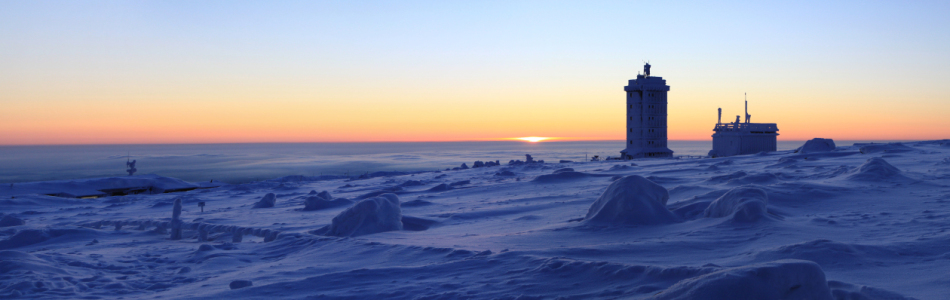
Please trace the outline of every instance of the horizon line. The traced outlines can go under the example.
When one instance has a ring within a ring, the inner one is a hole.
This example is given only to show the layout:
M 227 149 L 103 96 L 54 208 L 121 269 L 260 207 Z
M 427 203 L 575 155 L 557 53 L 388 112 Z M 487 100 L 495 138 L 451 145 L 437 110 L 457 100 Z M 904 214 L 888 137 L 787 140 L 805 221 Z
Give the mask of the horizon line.
M 240 144 L 347 144 L 370 143 L 452 143 L 475 142 L 497 142 L 528 143 L 532 144 L 541 143 L 580 142 L 609 142 L 613 141 L 620 142 L 624 142 L 624 139 L 595 139 L 573 138 L 554 138 L 537 142 L 531 142 L 519 140 L 515 138 L 500 138 L 498 139 L 485 139 L 437 141 L 332 141 L 296 142 L 287 141 L 285 142 L 278 141 L 270 142 L 220 142 L 198 143 L 191 142 L 171 143 L 86 143 L 64 144 L 53 143 L 45 144 L 0 144 L 1 147 L 55 146 L 120 146 L 124 145 L 128 146 L 151 145 L 217 145 Z M 899 140 L 885 139 L 841 139 L 837 141 L 865 141 L 888 142 L 899 142 L 932 141 L 930 139 L 916 140 L 911 140 L 903 139 Z M 671 139 L 667 141 L 708 142 L 713 142 L 710 140 L 680 139 Z M 779 140 L 785 142 L 805 142 L 807 139 L 800 140 L 795 139 L 791 140 Z M 943 140 L 945 139 L 931 139 L 935 140 Z

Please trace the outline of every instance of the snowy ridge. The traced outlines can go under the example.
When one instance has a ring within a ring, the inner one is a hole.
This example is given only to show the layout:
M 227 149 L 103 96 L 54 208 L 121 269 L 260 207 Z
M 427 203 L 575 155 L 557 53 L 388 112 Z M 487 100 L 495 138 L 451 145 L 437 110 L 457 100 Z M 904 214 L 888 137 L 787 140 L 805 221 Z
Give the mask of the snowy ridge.
M 860 151 L 861 146 L 804 154 L 790 151 L 712 159 L 639 160 L 631 162 L 589 162 L 481 167 L 455 171 L 387 175 L 356 180 L 299 177 L 179 192 L 80 199 L 53 197 L 43 193 L 4 195 L 0 213 L 24 221 L 0 228 L 0 296 L 20 298 L 176 298 L 470 299 L 680 299 L 729 299 L 728 292 L 740 287 L 762 299 L 941 299 L 950 293 L 945 274 L 950 265 L 950 151 L 942 141 L 903 143 L 910 151 Z M 332 226 L 338 216 L 338 228 L 367 228 L 358 235 L 340 237 L 314 231 Z M 182 240 L 170 240 L 174 203 L 181 203 Z M 266 194 L 273 194 L 273 207 L 253 208 Z M 650 222 L 626 222 L 639 215 Z M 318 202 L 339 199 L 358 199 L 363 201 Z M 584 220 L 605 213 L 596 223 Z M 773 274 L 765 279 L 748 274 Z M 202 213 L 197 203 L 207 203 Z

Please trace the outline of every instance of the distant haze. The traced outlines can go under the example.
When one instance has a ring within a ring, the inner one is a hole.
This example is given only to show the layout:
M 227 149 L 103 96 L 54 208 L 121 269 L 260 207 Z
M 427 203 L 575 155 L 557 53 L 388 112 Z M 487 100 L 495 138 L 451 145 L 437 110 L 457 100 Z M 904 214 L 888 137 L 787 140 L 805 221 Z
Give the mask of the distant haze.
M 874 2 L 728 2 L 724 3 L 603 1 L 593 2 L 505 1 L 404 1 L 382 2 L 315 1 L 248 2 L 239 1 L 3 1 L 0 12 L 0 145 L 76 144 L 404 141 L 469 141 L 534 136 L 621 141 L 624 137 L 624 85 L 650 60 L 653 75 L 665 77 L 669 85 L 669 139 L 708 140 L 720 106 L 725 121 L 743 113 L 743 93 L 747 91 L 752 122 L 778 123 L 780 140 L 802 140 L 819 137 L 841 140 L 924 140 L 950 137 L 950 1 Z

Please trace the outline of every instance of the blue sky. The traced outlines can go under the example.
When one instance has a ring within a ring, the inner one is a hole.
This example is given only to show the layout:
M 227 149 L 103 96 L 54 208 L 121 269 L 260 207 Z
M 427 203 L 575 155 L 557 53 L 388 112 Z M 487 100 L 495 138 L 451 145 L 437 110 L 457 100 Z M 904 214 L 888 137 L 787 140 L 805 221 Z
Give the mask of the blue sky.
M 779 122 L 787 137 L 806 138 L 825 128 L 856 124 L 856 130 L 828 133 L 845 138 L 892 138 L 914 126 L 947 127 L 950 69 L 950 2 L 722 2 L 718 3 L 603 1 L 584 2 L 524 1 L 386 1 L 359 3 L 344 1 L 80 1 L 0 1 L 0 83 L 0 100 L 9 105 L 7 129 L 0 132 L 16 143 L 54 143 L 121 142 L 96 137 L 116 133 L 155 136 L 155 142 L 174 142 L 176 133 L 158 131 L 164 110 L 200 111 L 175 120 L 186 126 L 209 128 L 208 135 L 228 135 L 235 141 L 256 141 L 269 133 L 248 136 L 216 131 L 240 126 L 228 114 L 249 117 L 264 109 L 262 119 L 282 120 L 255 125 L 276 130 L 296 130 L 302 133 L 283 137 L 289 141 L 347 140 L 336 136 L 304 133 L 322 129 L 348 132 L 349 140 L 386 140 L 379 135 L 394 136 L 396 140 L 449 140 L 534 135 L 622 139 L 622 112 L 605 109 L 622 102 L 622 86 L 639 71 L 644 60 L 653 62 L 655 75 L 665 76 L 671 85 L 671 138 L 693 139 L 707 135 L 717 107 L 723 107 L 724 115 L 741 114 L 741 94 L 748 91 L 756 121 Z M 151 119 L 140 128 L 113 130 L 128 125 L 129 119 L 108 117 L 86 127 L 89 119 L 68 119 L 76 105 L 111 114 L 117 105 Z M 534 112 L 529 114 L 500 113 L 490 118 L 453 120 L 428 116 L 452 114 L 487 114 L 510 109 Z M 325 124 L 294 113 L 307 109 L 334 115 Z M 90 139 L 66 139 L 54 133 L 80 128 L 71 135 Z M 935 138 L 950 133 L 945 129 L 910 138 Z M 366 114 L 345 106 L 382 107 Z M 891 128 L 877 128 L 879 121 L 891 122 Z

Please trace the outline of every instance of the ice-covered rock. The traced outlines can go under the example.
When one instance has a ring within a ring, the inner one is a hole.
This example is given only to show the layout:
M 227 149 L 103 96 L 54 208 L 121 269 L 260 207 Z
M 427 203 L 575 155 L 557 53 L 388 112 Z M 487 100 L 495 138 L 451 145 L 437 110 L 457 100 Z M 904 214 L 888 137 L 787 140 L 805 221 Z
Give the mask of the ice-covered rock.
M 317 196 L 321 197 L 328 200 L 332 200 L 333 198 L 329 192 L 327 191 L 323 191 L 319 193 L 317 193 Z
M 761 189 L 753 187 L 738 187 L 729 191 L 712 202 L 704 211 L 704 217 L 711 218 L 732 217 L 733 220 L 743 222 L 750 222 L 758 220 L 765 217 L 767 212 L 766 209 L 768 201 L 767 193 Z
M 25 224 L 25 221 L 22 219 L 13 215 L 4 215 L 0 220 L 0 227 L 7 227 L 23 225 Z
M 649 298 L 655 300 L 694 300 L 737 299 L 776 300 L 806 299 L 813 300 L 829 300 L 833 299 L 832 295 L 823 271 L 818 264 L 810 261 L 787 259 L 727 269 L 683 280 Z
M 665 188 L 647 179 L 637 175 L 630 175 L 617 180 L 610 184 L 597 200 L 590 207 L 584 221 L 591 223 L 609 225 L 647 225 L 673 223 L 678 221 L 676 216 L 666 208 L 666 204 L 669 199 L 669 193 Z M 567 174 L 571 172 L 566 172 L 558 174 Z
M 465 164 L 467 163 L 463 163 L 460 167 L 461 170 L 469 169 L 469 167 Z
M 485 167 L 485 166 L 484 162 L 480 161 L 475 161 L 473 164 L 472 168 L 476 168 Z
M 399 230 L 403 229 L 401 209 L 398 197 L 394 194 L 384 194 L 377 197 L 363 200 L 348 208 L 332 219 L 332 222 L 327 229 L 326 235 L 335 236 L 357 236 L 381 232 Z
M 807 154 L 808 153 L 826 152 L 834 150 L 836 147 L 834 141 L 831 139 L 817 138 L 809 140 L 802 146 L 796 149 L 795 153 Z
M 877 157 L 872 157 L 850 174 L 847 179 L 862 181 L 875 181 L 893 178 L 897 178 L 901 177 L 901 171 L 881 158 Z
M 259 202 L 255 203 L 254 208 L 271 208 L 275 206 L 276 202 L 276 195 L 272 193 L 267 193 Z

